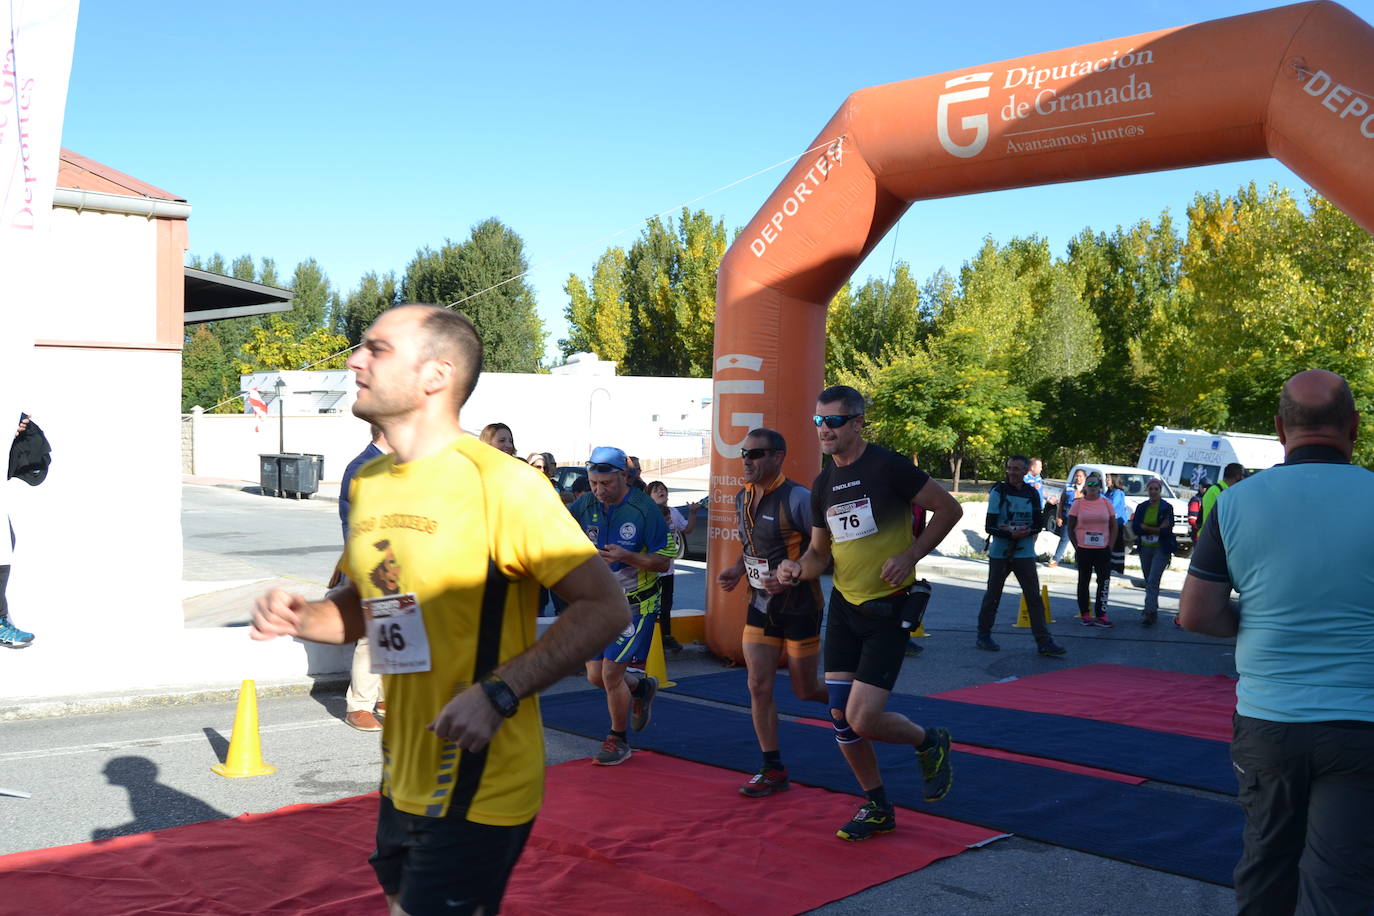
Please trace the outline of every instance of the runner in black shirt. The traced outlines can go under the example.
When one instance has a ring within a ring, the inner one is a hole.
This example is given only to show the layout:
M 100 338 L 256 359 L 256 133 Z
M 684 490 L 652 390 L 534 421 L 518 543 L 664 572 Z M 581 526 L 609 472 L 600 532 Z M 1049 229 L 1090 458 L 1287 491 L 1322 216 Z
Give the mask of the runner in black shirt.
M 952 783 L 947 730 L 926 729 L 884 708 L 899 673 L 910 631 L 920 623 L 930 586 L 915 579 L 915 566 L 958 522 L 963 512 L 952 496 L 910 461 L 862 438 L 864 402 L 859 392 L 846 386 L 833 386 L 820 393 L 814 418 L 822 451 L 834 460 L 818 477 L 811 490 L 813 527 L 810 547 L 799 561 L 786 560 L 778 565 L 777 580 L 784 585 L 819 578 L 834 557 L 835 569 L 825 640 L 825 674 L 837 741 L 868 800 L 836 834 L 844 840 L 861 840 L 895 828 L 894 808 L 887 798 L 871 740 L 913 745 L 920 759 L 928 802 L 943 798 Z M 921 534 L 913 538 L 913 505 L 933 513 Z

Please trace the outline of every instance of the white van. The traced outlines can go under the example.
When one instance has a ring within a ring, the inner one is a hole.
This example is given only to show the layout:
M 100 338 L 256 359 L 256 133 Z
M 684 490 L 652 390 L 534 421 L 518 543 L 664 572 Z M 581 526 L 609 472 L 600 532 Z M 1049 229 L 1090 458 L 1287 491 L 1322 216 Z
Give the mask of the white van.
M 1195 489 L 1203 476 L 1210 483 L 1218 483 L 1225 465 L 1232 463 L 1240 463 L 1248 474 L 1284 462 L 1284 449 L 1276 436 L 1240 433 L 1214 433 L 1198 430 L 1175 429 L 1155 426 L 1147 436 L 1137 466 L 1150 470 L 1174 486 Z

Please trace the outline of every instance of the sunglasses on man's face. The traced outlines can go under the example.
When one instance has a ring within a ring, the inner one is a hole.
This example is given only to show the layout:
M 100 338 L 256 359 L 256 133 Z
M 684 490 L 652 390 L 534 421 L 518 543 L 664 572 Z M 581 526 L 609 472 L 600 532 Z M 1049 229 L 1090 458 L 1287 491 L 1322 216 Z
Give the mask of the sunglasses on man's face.
M 851 414 L 847 415 L 813 415 L 813 419 L 815 426 L 819 428 L 822 424 L 831 429 L 836 429 L 840 428 L 852 420 L 864 415 L 862 414 Z
M 773 448 L 762 448 L 744 449 L 742 448 L 740 452 L 740 458 L 755 461 L 764 457 L 768 454 L 780 450 Z
M 606 463 L 588 463 L 586 466 L 589 471 L 597 473 L 611 473 L 624 470 L 614 465 Z

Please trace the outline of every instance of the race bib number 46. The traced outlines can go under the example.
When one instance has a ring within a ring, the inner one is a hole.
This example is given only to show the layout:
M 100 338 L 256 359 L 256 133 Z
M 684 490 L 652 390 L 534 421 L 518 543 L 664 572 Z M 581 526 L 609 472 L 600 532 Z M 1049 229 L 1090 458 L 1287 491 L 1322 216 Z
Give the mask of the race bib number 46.
M 429 671 L 431 667 L 430 650 L 420 606 L 414 594 L 403 594 L 362 600 L 366 621 L 367 635 L 370 642 L 371 671 L 378 674 L 403 674 Z
M 877 532 L 877 525 L 873 515 L 871 501 L 866 498 L 833 506 L 826 511 L 826 520 L 834 541 L 841 542 L 853 540 L 868 536 Z

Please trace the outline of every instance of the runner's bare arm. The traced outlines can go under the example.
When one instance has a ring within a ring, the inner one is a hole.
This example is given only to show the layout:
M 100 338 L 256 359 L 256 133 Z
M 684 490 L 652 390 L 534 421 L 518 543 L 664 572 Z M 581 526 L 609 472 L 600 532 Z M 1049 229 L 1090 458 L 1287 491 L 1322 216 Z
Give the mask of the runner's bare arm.
M 810 580 L 819 578 L 829 566 L 831 558 L 831 536 L 828 528 L 813 526 L 809 548 L 798 561 L 788 560 L 781 561 L 776 571 L 777 581 L 783 585 L 790 585 L 798 581 Z
M 603 561 L 591 557 L 551 587 L 568 604 L 555 624 L 531 647 L 497 668 L 494 672 L 522 699 L 536 693 L 559 679 L 613 641 L 629 622 L 629 610 L 620 586 Z M 464 750 L 478 751 L 488 743 L 504 721 L 487 697 L 480 684 L 474 684 L 455 696 L 428 727 L 439 737 L 456 742 Z
M 341 644 L 353 642 L 365 635 L 359 597 L 352 583 L 347 582 L 329 591 L 322 600 L 310 601 L 300 595 L 277 589 L 268 592 L 256 599 L 249 636 L 255 640 L 269 640 L 279 636 L 291 636 L 318 643 Z
M 718 574 L 717 583 L 722 590 L 730 592 L 738 585 L 745 572 L 745 568 L 743 552 L 742 551 L 737 561 L 731 566 L 723 570 Z
M 1217 637 L 1231 637 L 1237 635 L 1239 616 L 1237 606 L 1230 600 L 1231 586 L 1229 582 L 1213 582 L 1190 574 L 1185 579 L 1179 602 L 1178 623 L 1187 630 Z
M 599 552 L 607 562 L 620 562 L 647 571 L 662 573 L 668 570 L 670 557 L 657 553 L 646 553 L 629 551 L 617 544 L 609 544 Z
M 921 510 L 929 510 L 932 514 L 925 527 L 905 551 L 888 559 L 885 563 L 880 574 L 882 579 L 895 587 L 901 585 L 911 573 L 918 561 L 930 553 L 956 525 L 962 518 L 962 508 L 952 495 L 931 478 L 923 486 L 911 503 Z

